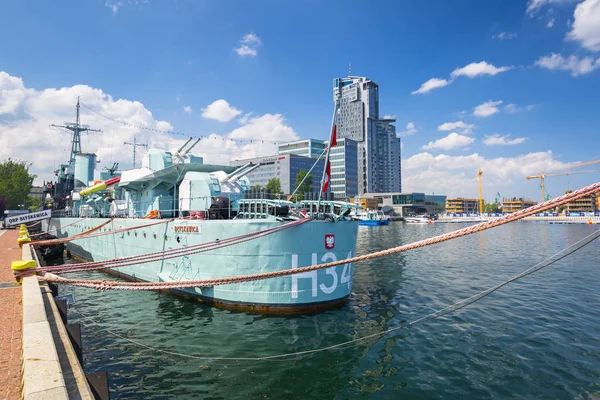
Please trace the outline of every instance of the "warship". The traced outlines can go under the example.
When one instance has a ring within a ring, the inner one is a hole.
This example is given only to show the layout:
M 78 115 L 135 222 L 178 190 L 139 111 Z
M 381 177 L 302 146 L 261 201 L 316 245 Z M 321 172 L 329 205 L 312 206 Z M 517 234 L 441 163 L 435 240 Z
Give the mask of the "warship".
M 45 182 L 46 206 L 52 209 L 52 218 L 43 221 L 42 230 L 53 232 L 59 238 L 73 238 L 66 243 L 67 250 L 75 259 L 98 262 L 148 254 L 159 255 L 144 262 L 116 267 L 106 271 L 127 279 L 151 282 L 165 282 L 209 279 L 247 275 L 291 269 L 350 258 L 355 255 L 358 222 L 350 214 L 357 207 L 350 203 L 335 200 L 326 192 L 327 176 L 323 181 L 323 196 L 308 196 L 312 200 L 296 201 L 272 194 L 267 190 L 253 190 L 246 175 L 258 167 L 249 163 L 240 167 L 207 164 L 192 151 L 201 139 L 192 142 L 192 138 L 175 150 L 147 149 L 140 166 L 119 173 L 117 164 L 102 171 L 96 170 L 96 154 L 82 153 L 80 134 L 90 128 L 80 124 L 78 100 L 76 123 L 60 126 L 73 132 L 71 159 L 57 170 L 55 182 Z M 225 308 L 271 312 L 301 312 L 331 307 L 344 303 L 352 291 L 353 265 L 349 263 L 340 266 L 274 278 L 210 287 L 199 287 L 171 290 L 177 294 L 188 296 Z M 210 249 L 167 259 L 159 254 L 187 248 L 202 248 L 205 243 Z

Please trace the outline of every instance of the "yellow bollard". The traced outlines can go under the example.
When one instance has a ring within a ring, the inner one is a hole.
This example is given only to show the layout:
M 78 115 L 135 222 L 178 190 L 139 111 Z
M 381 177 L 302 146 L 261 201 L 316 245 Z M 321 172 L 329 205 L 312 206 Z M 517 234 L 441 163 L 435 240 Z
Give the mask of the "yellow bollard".
M 23 248 L 21 247 L 24 245 L 22 244 L 31 242 L 31 239 L 27 236 L 25 237 L 19 237 L 17 240 L 19 247 Z
M 11 269 L 13 270 L 13 274 L 17 273 L 31 270 L 32 273 L 36 273 L 34 271 L 37 267 L 37 263 L 33 260 L 19 260 L 11 262 Z M 22 280 L 23 276 L 15 277 L 17 284 L 22 284 Z M 30 272 L 27 276 L 32 274 Z

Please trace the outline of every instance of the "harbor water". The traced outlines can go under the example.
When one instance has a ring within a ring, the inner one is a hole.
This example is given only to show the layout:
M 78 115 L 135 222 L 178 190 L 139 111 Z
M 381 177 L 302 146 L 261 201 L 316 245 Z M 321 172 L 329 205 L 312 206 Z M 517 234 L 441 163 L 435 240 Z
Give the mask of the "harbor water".
M 111 398 L 294 399 L 389 399 L 394 398 L 431 399 L 497 398 L 600 399 L 600 241 L 594 242 L 552 266 L 509 285 L 458 312 L 338 349 L 300 355 L 293 358 L 256 361 L 209 360 L 202 357 L 229 358 L 260 357 L 322 348 L 380 332 L 418 318 L 491 287 L 528 268 L 598 229 L 599 225 L 556 225 L 532 222 L 519 222 L 429 247 L 355 264 L 352 296 L 347 306 L 314 315 L 277 317 L 227 311 L 162 293 L 146 292 L 97 291 L 73 287 L 60 287 L 60 295 L 72 294 L 76 302 L 69 311 L 69 321 L 82 323 L 85 371 L 109 371 Z M 361 255 L 462 228 L 454 224 L 419 225 L 394 222 L 387 226 L 359 228 L 357 255 Z M 96 279 L 107 277 L 101 273 L 83 273 L 76 276 Z

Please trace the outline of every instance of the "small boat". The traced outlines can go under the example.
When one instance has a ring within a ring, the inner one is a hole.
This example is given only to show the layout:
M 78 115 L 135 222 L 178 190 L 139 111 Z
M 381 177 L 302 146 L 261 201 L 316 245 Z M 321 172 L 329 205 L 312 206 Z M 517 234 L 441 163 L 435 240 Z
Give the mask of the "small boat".
M 359 220 L 359 225 L 370 226 L 389 225 L 389 218 L 384 215 L 381 211 L 369 210 L 361 214 L 355 215 L 355 218 Z
M 433 224 L 433 219 L 426 215 L 417 215 L 419 216 L 405 217 L 404 216 L 404 221 L 408 223 L 423 224 Z

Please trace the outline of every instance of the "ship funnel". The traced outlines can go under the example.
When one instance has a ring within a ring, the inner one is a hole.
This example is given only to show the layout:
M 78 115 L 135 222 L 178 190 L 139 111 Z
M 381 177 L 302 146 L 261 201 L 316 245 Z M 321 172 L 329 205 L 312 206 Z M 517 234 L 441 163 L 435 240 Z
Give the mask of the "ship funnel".
M 253 163 L 249 162 L 244 165 L 238 168 L 232 172 L 228 174 L 220 179 L 220 183 L 223 183 L 227 181 L 244 170 L 245 169 L 253 165 L 251 164 Z
M 242 173 L 238 174 L 229 180 L 229 183 L 234 184 L 241 178 L 246 175 L 258 168 L 262 164 L 256 164 L 254 165 L 248 169 L 244 170 Z

